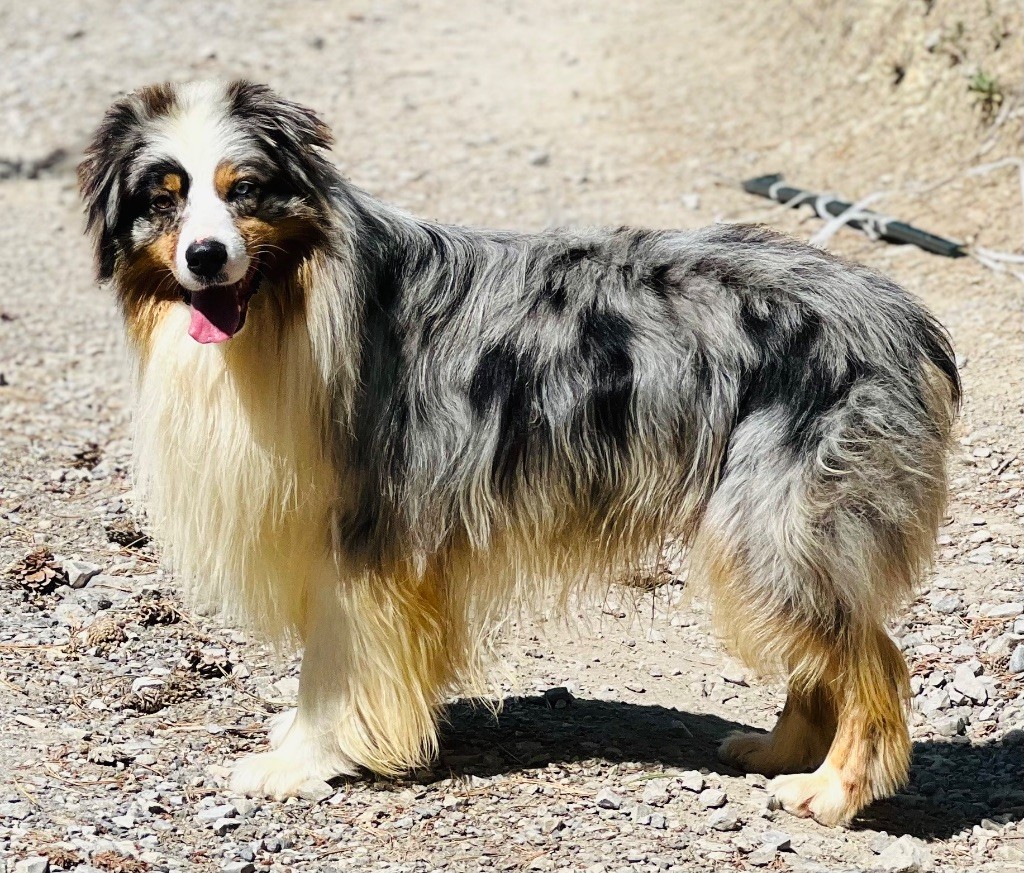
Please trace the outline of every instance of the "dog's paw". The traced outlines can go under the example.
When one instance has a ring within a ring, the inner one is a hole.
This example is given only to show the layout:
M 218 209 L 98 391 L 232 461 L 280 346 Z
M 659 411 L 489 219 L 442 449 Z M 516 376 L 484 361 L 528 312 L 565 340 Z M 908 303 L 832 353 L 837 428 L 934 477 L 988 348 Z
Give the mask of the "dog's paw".
M 816 769 L 823 761 L 829 748 L 829 740 L 823 738 L 814 749 L 806 737 L 800 743 L 788 743 L 780 740 L 776 735 L 757 732 L 737 732 L 730 733 L 719 746 L 718 753 L 720 760 L 746 772 L 760 773 L 772 777 L 782 774 L 804 773 Z
M 292 708 L 274 715 L 267 721 L 268 738 L 268 742 L 271 749 L 276 749 L 280 747 L 284 741 L 287 734 L 294 723 L 297 713 L 297 708 Z
M 780 776 L 773 780 L 769 787 L 771 808 L 784 810 L 800 817 L 812 817 L 822 825 L 833 826 L 848 823 L 860 808 L 851 792 L 845 788 L 839 773 L 827 762 L 812 773 Z
M 784 772 L 777 758 L 777 753 L 772 744 L 773 737 L 769 734 L 737 731 L 729 734 L 720 745 L 718 749 L 718 756 L 721 761 L 746 772 L 753 772 L 771 776 Z
M 289 751 L 279 748 L 273 751 L 245 756 L 235 764 L 230 781 L 230 789 L 238 794 L 282 800 L 289 797 L 302 795 L 304 786 L 312 780 L 324 781 L 340 775 L 355 775 L 355 769 L 336 764 L 318 763 L 313 757 L 299 758 Z

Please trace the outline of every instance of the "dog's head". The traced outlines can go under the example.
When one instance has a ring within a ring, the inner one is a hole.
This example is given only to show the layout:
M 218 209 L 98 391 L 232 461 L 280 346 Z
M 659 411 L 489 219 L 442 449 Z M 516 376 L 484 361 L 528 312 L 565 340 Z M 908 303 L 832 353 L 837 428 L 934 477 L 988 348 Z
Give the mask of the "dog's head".
M 79 181 L 96 247 L 97 269 L 100 280 L 114 278 L 129 318 L 151 308 L 154 302 L 183 299 L 191 308 L 190 336 L 202 343 L 226 341 L 243 327 L 250 298 L 262 286 L 283 279 L 323 240 L 330 190 L 337 173 L 321 151 L 331 146 L 331 132 L 311 110 L 277 97 L 268 87 L 238 80 L 230 84 L 202 83 L 151 86 L 122 98 L 109 109 L 79 168 Z

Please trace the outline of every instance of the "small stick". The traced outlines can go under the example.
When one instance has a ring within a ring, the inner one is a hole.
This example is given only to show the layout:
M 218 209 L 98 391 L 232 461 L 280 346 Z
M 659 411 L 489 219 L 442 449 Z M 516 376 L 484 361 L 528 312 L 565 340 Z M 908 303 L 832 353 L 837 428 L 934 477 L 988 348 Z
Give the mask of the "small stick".
M 854 209 L 854 204 L 797 188 L 781 185 L 782 174 L 772 174 L 744 181 L 741 186 L 749 193 L 768 198 L 795 208 L 804 205 L 811 205 L 819 217 L 829 219 L 846 214 L 845 223 L 875 237 L 896 243 L 911 244 L 925 251 L 953 258 L 963 257 L 966 253 L 963 244 L 943 238 L 875 212 Z

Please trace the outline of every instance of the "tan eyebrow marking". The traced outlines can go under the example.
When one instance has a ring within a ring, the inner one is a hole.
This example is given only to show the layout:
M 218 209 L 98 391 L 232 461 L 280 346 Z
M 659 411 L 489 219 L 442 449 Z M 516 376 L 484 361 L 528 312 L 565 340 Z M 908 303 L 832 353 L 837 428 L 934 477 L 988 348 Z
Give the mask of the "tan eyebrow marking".
M 214 183 L 216 192 L 221 199 L 225 199 L 230 191 L 233 184 L 237 181 L 241 174 L 236 166 L 230 162 L 226 161 L 221 161 L 216 168 L 214 176 Z
M 164 188 L 170 193 L 177 195 L 181 194 L 182 186 L 182 180 L 179 174 L 175 173 L 167 173 L 163 178 L 162 183 Z

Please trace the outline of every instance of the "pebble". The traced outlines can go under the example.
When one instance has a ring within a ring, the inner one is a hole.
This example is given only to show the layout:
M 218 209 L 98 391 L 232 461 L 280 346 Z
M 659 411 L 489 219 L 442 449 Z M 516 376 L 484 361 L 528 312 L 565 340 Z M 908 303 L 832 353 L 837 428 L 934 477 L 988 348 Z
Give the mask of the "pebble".
M 305 781 L 298 789 L 298 796 L 311 802 L 318 803 L 323 801 L 331 797 L 336 793 L 334 788 L 327 782 L 321 779 L 312 778 Z
M 48 858 L 41 856 L 28 856 L 14 864 L 14 873 L 48 873 L 50 868 Z
M 771 865 L 775 862 L 778 852 L 773 848 L 769 846 L 764 846 L 755 850 L 747 855 L 746 859 L 749 864 L 759 867 L 763 867 Z
M 988 691 L 985 685 L 979 680 L 970 664 L 962 664 L 957 667 L 953 682 L 953 688 L 978 704 L 984 704 L 988 698 Z
M 738 816 L 735 812 L 725 809 L 719 809 L 712 813 L 708 818 L 708 822 L 709 826 L 718 831 L 734 831 L 740 829 L 740 824 Z
M 241 825 L 241 820 L 234 818 L 220 818 L 212 823 L 212 830 L 218 835 L 222 836 Z
M 719 789 L 713 789 L 709 788 L 702 791 L 698 797 L 698 802 L 700 806 L 706 809 L 714 809 L 719 808 L 725 805 L 727 801 L 727 796 L 725 792 Z
M 665 805 L 669 801 L 670 797 L 667 788 L 667 781 L 660 779 L 647 781 L 642 796 L 643 803 L 653 807 Z
M 237 813 L 236 807 L 232 804 L 228 803 L 203 807 L 197 812 L 196 817 L 200 822 L 212 822 L 224 818 L 234 817 Z
M 880 853 L 877 860 L 880 867 L 888 873 L 922 873 L 934 869 L 934 863 L 929 851 L 908 835 L 904 835 L 892 843 Z
M 680 785 L 684 789 L 695 793 L 699 793 L 703 791 L 705 787 L 705 780 L 703 776 L 699 771 L 693 770 L 683 771 L 679 778 Z
M 224 864 L 221 869 L 226 873 L 255 873 L 255 866 L 252 862 L 244 860 L 234 860 Z
M 1010 673 L 1017 674 L 1024 673 L 1024 643 L 1017 645 L 1012 654 L 1009 660 L 1007 669 Z
M 103 568 L 99 565 L 76 559 L 71 559 L 63 562 L 63 567 L 68 577 L 68 585 L 73 589 L 79 589 L 84 587 L 96 576 L 101 573 Z
M 1024 602 L 1011 602 L 1009 603 L 991 604 L 983 610 L 983 615 L 988 618 L 1009 618 L 1018 616 L 1024 613 Z
M 773 830 L 768 830 L 762 836 L 762 841 L 764 846 L 779 851 L 789 851 L 791 847 L 791 835 L 783 831 Z
M 617 810 L 621 808 L 623 801 L 622 797 L 610 788 L 602 788 L 598 793 L 596 797 L 596 803 L 600 808 L 613 810 Z

